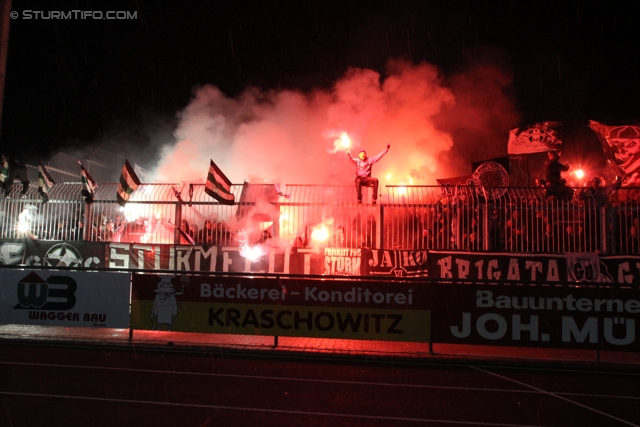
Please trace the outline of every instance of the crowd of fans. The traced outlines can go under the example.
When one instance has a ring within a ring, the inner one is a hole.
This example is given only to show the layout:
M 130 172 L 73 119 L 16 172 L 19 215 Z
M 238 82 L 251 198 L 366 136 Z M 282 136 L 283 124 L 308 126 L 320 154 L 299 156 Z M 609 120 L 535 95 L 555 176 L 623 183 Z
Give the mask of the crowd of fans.
M 428 208 L 411 209 L 408 220 L 404 212 L 391 219 L 392 226 L 384 228 L 388 235 L 385 239 L 391 247 L 406 248 L 407 244 L 394 236 L 394 228 L 401 228 L 397 236 L 411 235 L 411 247 L 415 249 L 463 250 L 474 251 L 543 252 L 547 253 L 570 252 L 600 252 L 605 248 L 614 249 L 619 253 L 638 253 L 638 201 L 631 198 L 621 199 L 618 192 L 623 181 L 619 178 L 609 185 L 603 185 L 603 178 L 594 178 L 587 186 L 575 192 L 572 188 L 571 197 L 567 199 L 565 190 L 559 190 L 558 195 L 548 194 L 548 188 L 542 181 L 538 186 L 500 200 L 486 202 L 475 197 L 466 197 L 464 191 L 445 196 Z
M 235 240 L 226 222 L 222 221 L 218 222 L 211 219 L 205 219 L 201 228 L 199 229 L 198 225 L 194 223 L 190 224 L 187 219 L 181 219 L 180 229 L 185 233 L 180 235 L 180 244 L 188 244 L 192 243 L 183 235 L 186 234 L 197 244 L 210 245 L 233 245 L 234 240 Z
M 495 200 L 484 200 L 472 187 L 460 188 L 429 203 L 422 201 L 419 206 L 383 206 L 384 216 L 374 214 L 376 208 L 359 206 L 353 212 L 346 206 L 344 215 L 354 215 L 329 223 L 327 240 L 312 243 L 311 234 L 316 224 L 307 223 L 289 243 L 294 247 L 322 246 L 348 248 L 377 248 L 409 250 L 428 250 L 500 251 L 526 253 L 599 252 L 618 253 L 639 253 L 640 207 L 638 198 L 628 196 L 633 190 L 620 190 L 622 178 L 607 184 L 602 178 L 594 178 L 587 186 L 573 190 L 570 199 L 548 193 L 544 180 L 538 180 L 538 186 L 516 191 L 511 189 L 506 195 Z M 65 212 L 64 205 L 48 203 L 43 209 L 56 209 L 32 215 L 28 237 L 45 240 L 83 240 L 103 242 L 119 242 L 168 243 L 237 246 L 242 238 L 249 244 L 263 243 L 279 232 L 271 228 L 242 237 L 224 221 L 216 221 L 214 216 L 191 216 L 174 225 L 167 221 L 149 216 L 127 221 L 123 213 L 112 211 L 110 216 L 94 209 L 89 226 L 84 223 L 84 206 L 74 213 Z M 3 220 L 3 238 L 19 238 L 25 235 L 18 232 L 17 221 Z M 5 210 L 4 217 L 21 213 L 19 208 L 12 212 Z M 382 220 L 381 228 L 377 226 L 377 220 Z

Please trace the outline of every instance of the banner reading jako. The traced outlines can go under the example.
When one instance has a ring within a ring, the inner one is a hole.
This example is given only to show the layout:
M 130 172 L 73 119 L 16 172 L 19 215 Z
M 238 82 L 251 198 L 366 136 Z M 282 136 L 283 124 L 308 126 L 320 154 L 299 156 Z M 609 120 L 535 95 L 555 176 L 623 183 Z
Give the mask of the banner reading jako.
M 135 274 L 132 280 L 131 328 L 136 329 L 165 329 L 175 331 L 254 335 L 311 337 L 421 342 L 429 342 L 430 320 L 430 302 L 428 288 L 417 283 L 340 280 L 303 280 L 264 278 L 242 278 Z

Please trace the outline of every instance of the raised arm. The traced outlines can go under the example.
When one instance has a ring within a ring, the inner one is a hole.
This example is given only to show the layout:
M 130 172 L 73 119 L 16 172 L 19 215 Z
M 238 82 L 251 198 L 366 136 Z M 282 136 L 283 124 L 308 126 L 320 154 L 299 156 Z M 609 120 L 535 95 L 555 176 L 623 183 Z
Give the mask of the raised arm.
M 374 156 L 370 158 L 371 163 L 374 163 L 378 161 L 386 154 L 387 154 L 390 148 L 390 144 L 388 144 L 386 149 Z
M 350 161 L 355 164 L 357 161 L 357 159 L 353 158 L 350 153 L 349 149 L 347 147 L 346 153 Z

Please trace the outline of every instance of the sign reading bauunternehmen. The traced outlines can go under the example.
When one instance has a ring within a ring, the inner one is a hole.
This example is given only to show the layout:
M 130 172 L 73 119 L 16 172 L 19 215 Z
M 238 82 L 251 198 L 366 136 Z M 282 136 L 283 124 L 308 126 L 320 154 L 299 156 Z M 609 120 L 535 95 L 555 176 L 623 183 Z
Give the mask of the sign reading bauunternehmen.
M 440 302 L 432 307 L 432 342 L 463 344 L 611 350 L 618 351 L 640 351 L 640 339 L 636 325 L 640 324 L 640 300 L 637 288 L 613 286 L 590 287 L 565 284 L 561 285 L 534 286 L 514 285 L 475 285 L 448 284 L 434 285 L 433 299 Z

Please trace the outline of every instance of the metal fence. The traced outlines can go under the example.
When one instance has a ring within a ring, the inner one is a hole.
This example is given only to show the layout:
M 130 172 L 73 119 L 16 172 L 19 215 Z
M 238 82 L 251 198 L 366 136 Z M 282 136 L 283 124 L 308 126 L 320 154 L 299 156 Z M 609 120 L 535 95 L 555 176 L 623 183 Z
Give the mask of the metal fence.
M 29 189 L 26 199 L 20 199 L 21 184 L 16 183 L 11 198 L 0 201 L 0 223 L 2 238 L 25 238 L 59 240 L 116 241 L 122 242 L 184 244 L 195 243 L 234 246 L 260 243 L 269 238 L 271 244 L 300 246 L 363 247 L 406 250 L 428 249 L 482 251 L 504 251 L 525 253 L 596 252 L 612 254 L 638 254 L 639 200 L 631 196 L 636 189 L 621 189 L 606 206 L 600 207 L 591 201 L 577 196 L 569 203 L 546 198 L 541 188 L 494 188 L 490 194 L 473 187 L 450 188 L 435 186 L 385 186 L 377 205 L 357 204 L 354 186 L 286 185 L 278 195 L 273 185 L 232 185 L 236 203 L 229 205 L 220 204 L 204 192 L 204 184 L 143 184 L 133 194 L 124 208 L 116 202 L 117 184 L 100 184 L 96 191 L 94 204 L 86 204 L 81 194 L 81 183 L 69 182 L 55 185 L 51 190 L 48 203 L 42 201 L 34 184 Z

